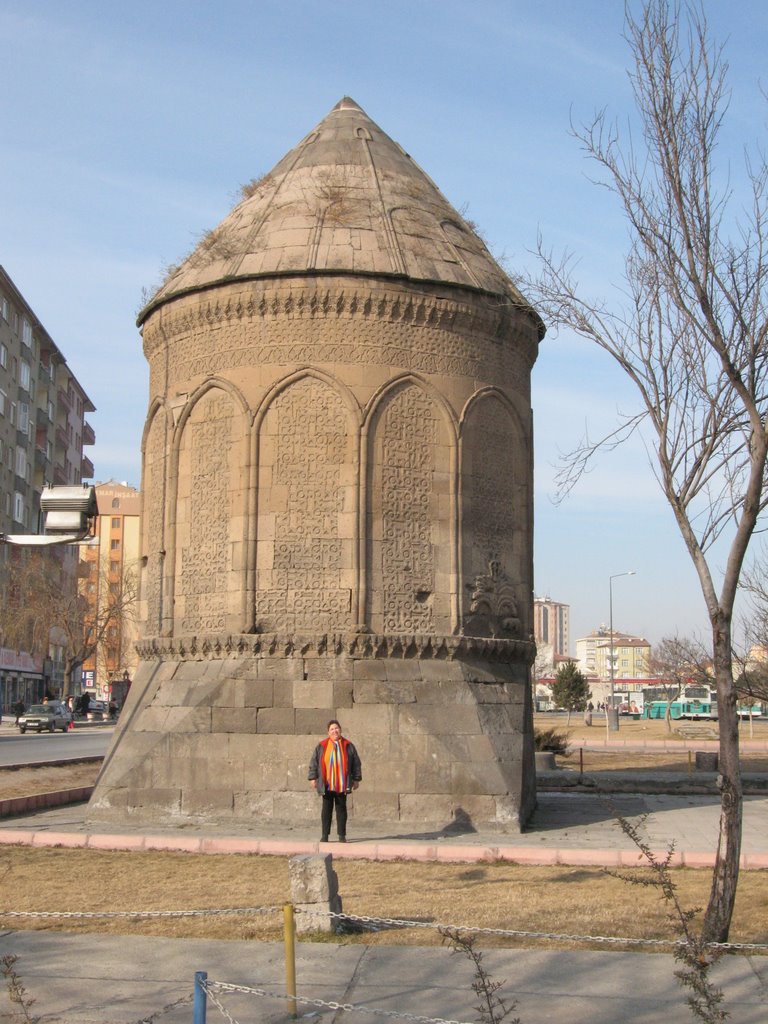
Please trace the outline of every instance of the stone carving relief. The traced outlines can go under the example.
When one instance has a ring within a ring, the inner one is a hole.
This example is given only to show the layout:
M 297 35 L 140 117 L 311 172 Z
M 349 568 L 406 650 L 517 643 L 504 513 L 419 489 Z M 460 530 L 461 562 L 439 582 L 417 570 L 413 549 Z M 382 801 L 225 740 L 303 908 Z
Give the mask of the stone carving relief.
M 498 558 L 492 555 L 489 559 L 487 572 L 477 576 L 472 582 L 466 584 L 470 597 L 469 614 L 465 621 L 465 633 L 470 636 L 514 639 L 520 636 L 521 626 L 513 582 L 502 568 Z
M 451 374 L 505 382 L 507 386 L 528 388 L 528 369 L 536 353 L 531 337 L 519 332 L 512 338 L 508 311 L 502 306 L 491 314 L 468 305 L 431 297 L 426 298 L 379 291 L 367 294 L 333 289 L 315 293 L 299 290 L 238 297 L 238 302 L 216 303 L 169 315 L 163 323 L 162 341 L 173 339 L 168 348 L 169 388 L 209 374 L 256 365 L 330 363 L 400 366 L 418 372 Z M 328 320 L 330 329 L 319 334 L 310 325 L 317 320 Z M 144 343 L 153 347 L 161 340 L 148 327 Z M 393 329 L 381 331 L 389 323 Z
M 517 602 L 530 592 L 533 581 L 527 581 L 528 562 L 523 541 L 528 527 L 527 491 L 523 482 L 526 478 L 528 462 L 527 449 L 519 434 L 511 412 L 498 396 L 492 393 L 481 397 L 469 408 L 462 432 L 462 470 L 463 530 L 462 545 L 465 631 L 477 629 L 482 587 L 491 587 L 487 594 L 499 594 L 498 598 L 481 606 L 494 609 L 491 620 L 484 611 L 491 632 L 480 632 L 475 635 L 517 635 L 496 631 L 503 618 L 518 619 Z M 498 602 L 512 600 L 515 610 L 507 613 Z M 509 577 L 501 566 L 508 568 Z
M 352 482 L 353 449 L 346 408 L 341 398 L 326 381 L 306 376 L 286 388 L 277 396 L 261 425 L 260 446 L 256 618 L 258 630 L 320 631 L 347 626 L 351 618 L 352 569 L 350 554 L 354 540 L 352 524 L 344 531 L 340 530 L 341 517 Z M 350 498 L 346 510 L 352 512 L 353 504 Z
M 428 633 L 434 630 L 433 606 L 435 583 L 433 532 L 436 509 L 434 494 L 435 449 L 438 439 L 438 426 L 434 403 L 419 386 L 408 384 L 388 398 L 379 414 L 374 437 L 372 462 L 374 479 L 369 547 L 370 552 L 371 623 L 374 630 L 387 633 Z
M 199 400 L 184 427 L 180 450 L 177 510 L 177 533 L 176 600 L 183 610 L 178 627 L 185 635 L 225 629 L 228 593 L 231 583 L 231 497 L 233 490 L 230 463 L 234 408 L 232 400 L 221 390 L 213 389 Z

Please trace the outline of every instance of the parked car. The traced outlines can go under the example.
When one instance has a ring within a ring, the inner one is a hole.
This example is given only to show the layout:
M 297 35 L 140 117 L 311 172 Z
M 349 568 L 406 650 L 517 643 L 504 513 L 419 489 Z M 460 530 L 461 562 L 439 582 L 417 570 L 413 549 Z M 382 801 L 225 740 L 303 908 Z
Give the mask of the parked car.
M 91 699 L 90 702 L 87 714 L 87 719 L 91 721 L 103 721 L 107 716 L 107 704 L 103 701 Z
M 63 703 L 57 702 L 48 702 L 50 703 L 32 705 L 19 719 L 18 723 L 19 731 L 23 734 L 28 730 L 35 730 L 39 733 L 45 730 L 53 733 L 57 729 L 66 732 L 72 719 L 71 713 Z

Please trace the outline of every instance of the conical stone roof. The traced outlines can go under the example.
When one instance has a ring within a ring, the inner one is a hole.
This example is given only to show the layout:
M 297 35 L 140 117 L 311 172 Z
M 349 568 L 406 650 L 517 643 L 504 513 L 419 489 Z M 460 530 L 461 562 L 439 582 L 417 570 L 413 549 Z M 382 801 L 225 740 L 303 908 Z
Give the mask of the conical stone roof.
M 498 296 L 516 306 L 530 307 L 474 231 L 409 155 L 377 126 L 353 100 L 345 96 L 318 125 L 266 175 L 244 187 L 242 200 L 218 226 L 204 236 L 192 253 L 175 268 L 139 316 L 140 325 L 153 310 L 175 297 L 234 281 L 269 277 L 334 274 L 370 275 L 453 286 Z

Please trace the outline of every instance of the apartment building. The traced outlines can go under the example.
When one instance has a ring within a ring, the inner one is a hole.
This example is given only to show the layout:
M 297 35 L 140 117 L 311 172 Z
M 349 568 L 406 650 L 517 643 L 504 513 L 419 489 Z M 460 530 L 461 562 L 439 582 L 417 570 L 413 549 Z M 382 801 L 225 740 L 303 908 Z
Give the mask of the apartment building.
M 648 678 L 650 671 L 651 645 L 645 638 L 634 636 L 614 629 L 612 639 L 608 626 L 602 625 L 587 636 L 576 640 L 576 659 L 580 669 L 585 675 L 598 677 L 602 681 L 609 680 L 611 675 L 611 659 L 613 659 L 613 680 Z
M 534 638 L 537 645 L 538 661 L 550 671 L 570 655 L 570 606 L 553 600 L 548 596 L 541 598 L 534 597 Z
M 95 485 L 97 512 L 94 543 L 80 548 L 81 567 L 79 573 L 82 589 L 92 611 L 92 619 L 103 633 L 103 639 L 94 656 L 83 664 L 82 685 L 95 699 L 123 701 L 137 663 L 137 657 L 134 647 L 137 638 L 136 615 L 137 611 L 136 594 L 138 584 L 140 552 L 139 547 L 141 496 L 139 491 L 125 483 L 109 481 Z
M 96 410 L 82 386 L 70 370 L 64 357 L 4 268 L 0 265 L 0 534 L 39 533 L 40 495 L 46 484 L 74 484 L 93 477 L 93 464 L 82 449 L 95 443 L 95 434 L 84 416 Z M 57 689 L 61 681 L 61 668 L 54 646 L 48 659 L 0 648 L 0 699 L 6 708 L 19 698 L 29 703 L 40 698 L 46 689 Z M 61 552 L 62 572 L 74 574 L 78 555 L 72 548 Z M 19 550 L 0 543 L 0 567 L 11 557 L 20 557 Z

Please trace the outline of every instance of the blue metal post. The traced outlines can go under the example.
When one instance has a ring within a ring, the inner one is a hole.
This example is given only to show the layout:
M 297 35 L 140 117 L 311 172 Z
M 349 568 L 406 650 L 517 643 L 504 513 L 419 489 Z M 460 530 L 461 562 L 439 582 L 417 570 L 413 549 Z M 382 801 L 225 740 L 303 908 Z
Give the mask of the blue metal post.
M 193 1024 L 206 1024 L 206 1016 L 207 1000 L 206 991 L 204 986 L 208 976 L 206 971 L 196 971 L 194 977 L 194 993 L 193 1016 Z

